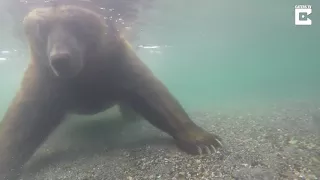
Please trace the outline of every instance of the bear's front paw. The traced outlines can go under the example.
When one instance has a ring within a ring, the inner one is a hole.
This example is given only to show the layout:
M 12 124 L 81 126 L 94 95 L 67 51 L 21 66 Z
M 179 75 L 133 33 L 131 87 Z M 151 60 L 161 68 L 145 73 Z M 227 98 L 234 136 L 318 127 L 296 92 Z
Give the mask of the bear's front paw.
M 207 132 L 201 129 L 197 130 L 194 130 L 179 134 L 176 139 L 177 146 L 182 150 L 187 153 L 195 155 L 209 154 L 214 153 L 218 150 L 217 149 L 222 147 L 223 146 L 221 138 L 218 136 Z

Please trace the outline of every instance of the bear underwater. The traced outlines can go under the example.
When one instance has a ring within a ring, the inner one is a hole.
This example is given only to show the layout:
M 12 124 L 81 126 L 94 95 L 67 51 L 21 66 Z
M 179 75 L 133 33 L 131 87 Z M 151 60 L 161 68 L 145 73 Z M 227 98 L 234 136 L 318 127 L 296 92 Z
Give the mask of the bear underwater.
M 65 116 L 70 113 L 81 114 L 95 114 L 106 110 L 114 104 L 119 103 L 124 115 L 128 109 L 140 115 L 156 127 L 172 136 L 180 150 L 190 154 L 210 153 L 222 146 L 221 139 L 217 135 L 211 134 L 195 124 L 190 118 L 182 107 L 165 86 L 139 58 L 131 48 L 127 41 L 118 34 L 109 31 L 103 18 L 94 12 L 86 9 L 74 6 L 58 6 L 56 7 L 39 8 L 30 12 L 24 19 L 23 24 L 25 33 L 28 41 L 30 53 L 30 61 L 22 80 L 20 88 L 9 107 L 0 125 L 0 180 L 17 178 L 22 167 L 30 158 L 37 149 L 57 127 L 65 120 Z

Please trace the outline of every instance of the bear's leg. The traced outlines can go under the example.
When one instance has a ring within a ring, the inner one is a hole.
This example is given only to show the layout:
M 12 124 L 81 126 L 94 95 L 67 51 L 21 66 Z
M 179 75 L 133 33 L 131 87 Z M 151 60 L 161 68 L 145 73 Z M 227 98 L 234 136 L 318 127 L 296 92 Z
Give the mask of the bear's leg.
M 138 114 L 134 111 L 132 107 L 129 107 L 131 106 L 123 102 L 118 104 L 119 108 L 119 110 L 123 118 L 126 122 L 134 122 L 138 120 L 139 119 Z
M 64 116 L 65 112 L 64 101 L 59 101 L 65 98 L 57 98 L 56 95 L 60 95 L 58 89 L 52 88 L 52 84 L 49 83 L 41 77 L 34 77 L 34 74 L 29 72 L 33 70 L 28 69 L 22 83 L 22 87 L 9 107 L 0 125 L 0 180 L 11 180 L 16 179 L 19 175 L 22 167 L 29 159 L 40 145 L 45 141 L 48 136 L 60 123 Z
M 160 80 L 156 78 L 146 65 L 143 64 L 136 56 L 132 55 L 134 59 L 130 59 L 128 63 L 133 62 L 125 69 L 126 77 L 123 86 L 128 90 L 125 95 L 128 101 L 137 112 L 152 124 L 162 130 L 169 134 L 177 141 L 177 145 L 184 151 L 191 154 L 195 154 L 210 153 L 223 145 L 219 136 L 207 132 L 193 122 L 179 103 L 168 90 Z

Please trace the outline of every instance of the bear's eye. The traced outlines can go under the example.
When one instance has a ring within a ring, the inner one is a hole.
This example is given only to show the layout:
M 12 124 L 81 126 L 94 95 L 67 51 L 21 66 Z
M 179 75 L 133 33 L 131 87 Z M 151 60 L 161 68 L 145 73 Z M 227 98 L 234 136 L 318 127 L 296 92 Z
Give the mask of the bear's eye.
M 46 42 L 46 39 L 48 38 L 46 38 L 48 34 L 48 28 L 46 24 L 43 23 L 45 22 L 38 22 L 35 27 L 35 32 L 34 32 L 37 39 L 42 42 Z
M 74 22 L 70 21 L 68 24 L 67 22 L 65 26 L 71 31 L 69 32 L 73 32 L 72 33 L 79 36 L 82 37 L 86 35 L 85 30 L 85 26 L 84 28 L 82 24 L 78 22 Z
M 37 23 L 35 29 L 35 34 L 37 37 L 37 39 L 40 39 L 40 25 L 41 24 Z

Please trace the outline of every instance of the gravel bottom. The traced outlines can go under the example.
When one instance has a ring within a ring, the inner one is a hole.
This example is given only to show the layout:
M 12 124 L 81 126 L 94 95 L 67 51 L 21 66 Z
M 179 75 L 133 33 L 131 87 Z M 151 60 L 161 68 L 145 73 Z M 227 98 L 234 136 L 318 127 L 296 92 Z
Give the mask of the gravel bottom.
M 288 179 L 292 180 L 296 179 L 315 180 L 320 178 L 320 105 L 303 102 L 295 102 L 267 107 L 242 110 L 217 111 L 209 112 L 193 112 L 189 114 L 195 122 L 210 132 L 220 135 L 223 139 L 226 145 L 225 149 L 211 155 L 193 156 L 184 153 L 177 149 L 171 137 L 163 133 L 144 121 L 127 124 L 120 120 L 115 118 L 111 120 L 69 121 L 60 127 L 38 151 L 26 166 L 22 178 L 24 180 L 134 180 L 151 180 L 158 179 L 179 180 L 186 179 L 193 180 L 230 179 L 261 180 Z

